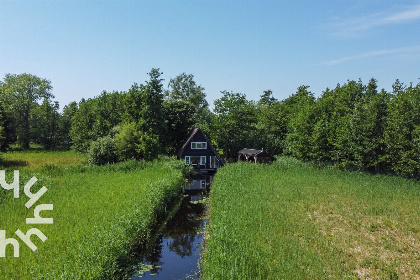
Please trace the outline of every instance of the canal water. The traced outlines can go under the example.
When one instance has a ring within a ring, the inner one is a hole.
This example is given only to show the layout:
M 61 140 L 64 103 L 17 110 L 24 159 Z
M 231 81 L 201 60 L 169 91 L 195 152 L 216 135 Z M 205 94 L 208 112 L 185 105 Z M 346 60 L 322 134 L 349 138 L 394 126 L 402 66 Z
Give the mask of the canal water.
M 206 199 L 213 177 L 212 175 L 204 174 L 198 174 L 187 177 L 184 187 L 184 196 L 178 209 L 172 218 L 166 222 L 164 229 L 160 232 L 154 245 L 148 251 L 144 253 L 142 261 L 135 268 L 133 273 L 129 278 L 133 280 L 138 279 L 144 280 L 145 279 L 199 279 L 199 274 L 200 256 L 202 249 L 201 243 L 204 239 L 204 232 L 207 221 L 207 216 Z

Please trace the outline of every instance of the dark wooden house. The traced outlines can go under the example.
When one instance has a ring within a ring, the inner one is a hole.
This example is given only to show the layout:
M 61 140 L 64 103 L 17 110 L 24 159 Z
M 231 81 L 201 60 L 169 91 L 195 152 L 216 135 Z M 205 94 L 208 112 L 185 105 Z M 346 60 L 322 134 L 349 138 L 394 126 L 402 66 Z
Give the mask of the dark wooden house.
M 238 161 L 248 161 L 257 163 L 268 162 L 272 161 L 275 159 L 265 151 L 264 150 L 260 150 L 244 148 L 245 149 L 240 150 L 238 154 Z
M 186 165 L 193 165 L 196 169 L 205 170 L 216 170 L 220 167 L 224 165 L 222 160 L 212 146 L 210 142 L 204 134 L 199 128 L 194 128 L 186 141 L 183 145 L 178 152 L 178 157 L 184 160 Z

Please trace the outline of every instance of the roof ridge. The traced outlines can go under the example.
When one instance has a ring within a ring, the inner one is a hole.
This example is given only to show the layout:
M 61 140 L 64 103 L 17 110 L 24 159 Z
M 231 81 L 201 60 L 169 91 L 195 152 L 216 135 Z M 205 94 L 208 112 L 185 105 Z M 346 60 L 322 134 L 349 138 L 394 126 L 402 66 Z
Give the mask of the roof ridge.
M 204 138 L 213 152 L 217 157 L 220 162 L 221 162 L 223 166 L 225 164 L 218 154 L 207 137 L 201 129 L 197 127 L 196 127 L 192 129 L 190 135 L 185 142 L 181 148 L 178 152 L 178 157 L 181 157 L 184 151 L 187 146 L 191 141 L 194 136 L 199 132 L 201 132 Z

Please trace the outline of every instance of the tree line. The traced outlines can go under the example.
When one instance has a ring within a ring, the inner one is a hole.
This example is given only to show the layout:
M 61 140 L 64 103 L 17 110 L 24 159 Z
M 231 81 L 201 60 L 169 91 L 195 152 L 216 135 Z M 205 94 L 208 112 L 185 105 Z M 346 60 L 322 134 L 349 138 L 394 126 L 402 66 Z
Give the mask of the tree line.
M 306 86 L 300 86 L 293 95 L 278 101 L 270 90 L 264 91 L 258 101 L 248 100 L 245 94 L 222 90 L 222 96 L 214 102 L 214 111 L 210 110 L 203 87 L 195 83 L 193 75 L 183 73 L 170 80 L 165 90 L 159 69 L 152 69 L 148 74 L 150 79 L 141 84 L 134 83 L 127 92 L 102 92 L 99 96 L 66 105 L 60 114 L 58 103 L 54 101 L 50 81 L 28 74 L 15 75 L 7 74 L 0 84 L 0 143 L 3 150 L 15 143 L 26 149 L 30 143 L 37 143 L 48 149 L 61 147 L 89 153 L 93 163 L 101 164 L 130 159 L 152 159 L 161 154 L 175 155 L 193 127 L 200 127 L 225 159 L 234 161 L 239 150 L 245 147 L 250 148 L 264 149 L 273 155 L 289 155 L 302 160 L 348 169 L 378 172 L 389 172 L 420 179 L 420 83 L 405 85 L 396 80 L 392 87 L 392 92 L 378 89 L 376 79 L 371 79 L 366 85 L 360 81 L 349 81 L 332 89 L 328 88 L 317 98 Z

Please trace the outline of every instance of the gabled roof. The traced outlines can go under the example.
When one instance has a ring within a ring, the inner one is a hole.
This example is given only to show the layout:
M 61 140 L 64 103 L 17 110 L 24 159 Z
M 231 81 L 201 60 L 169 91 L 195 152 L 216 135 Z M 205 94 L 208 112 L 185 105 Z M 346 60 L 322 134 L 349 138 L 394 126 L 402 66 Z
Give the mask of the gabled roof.
M 203 135 L 205 138 L 207 142 L 209 142 L 207 138 L 205 137 L 203 132 L 198 128 L 194 128 L 190 134 L 190 135 L 186 141 L 183 145 L 179 150 L 178 153 L 178 157 L 181 157 L 185 149 L 189 144 L 195 135 L 200 131 Z
M 264 154 L 264 150 L 260 150 L 244 148 L 245 149 L 240 150 L 239 152 L 240 154 L 244 154 L 252 156 L 255 156 L 260 154 Z
M 217 157 L 221 164 L 224 165 L 223 161 L 222 160 L 211 144 L 211 143 L 205 135 L 200 128 L 195 128 L 191 131 L 190 135 L 186 141 L 183 145 L 179 150 L 178 153 L 178 157 L 181 157 L 185 150 L 188 146 L 196 134 L 201 133 L 204 138 L 208 144 L 208 146 L 214 153 Z

